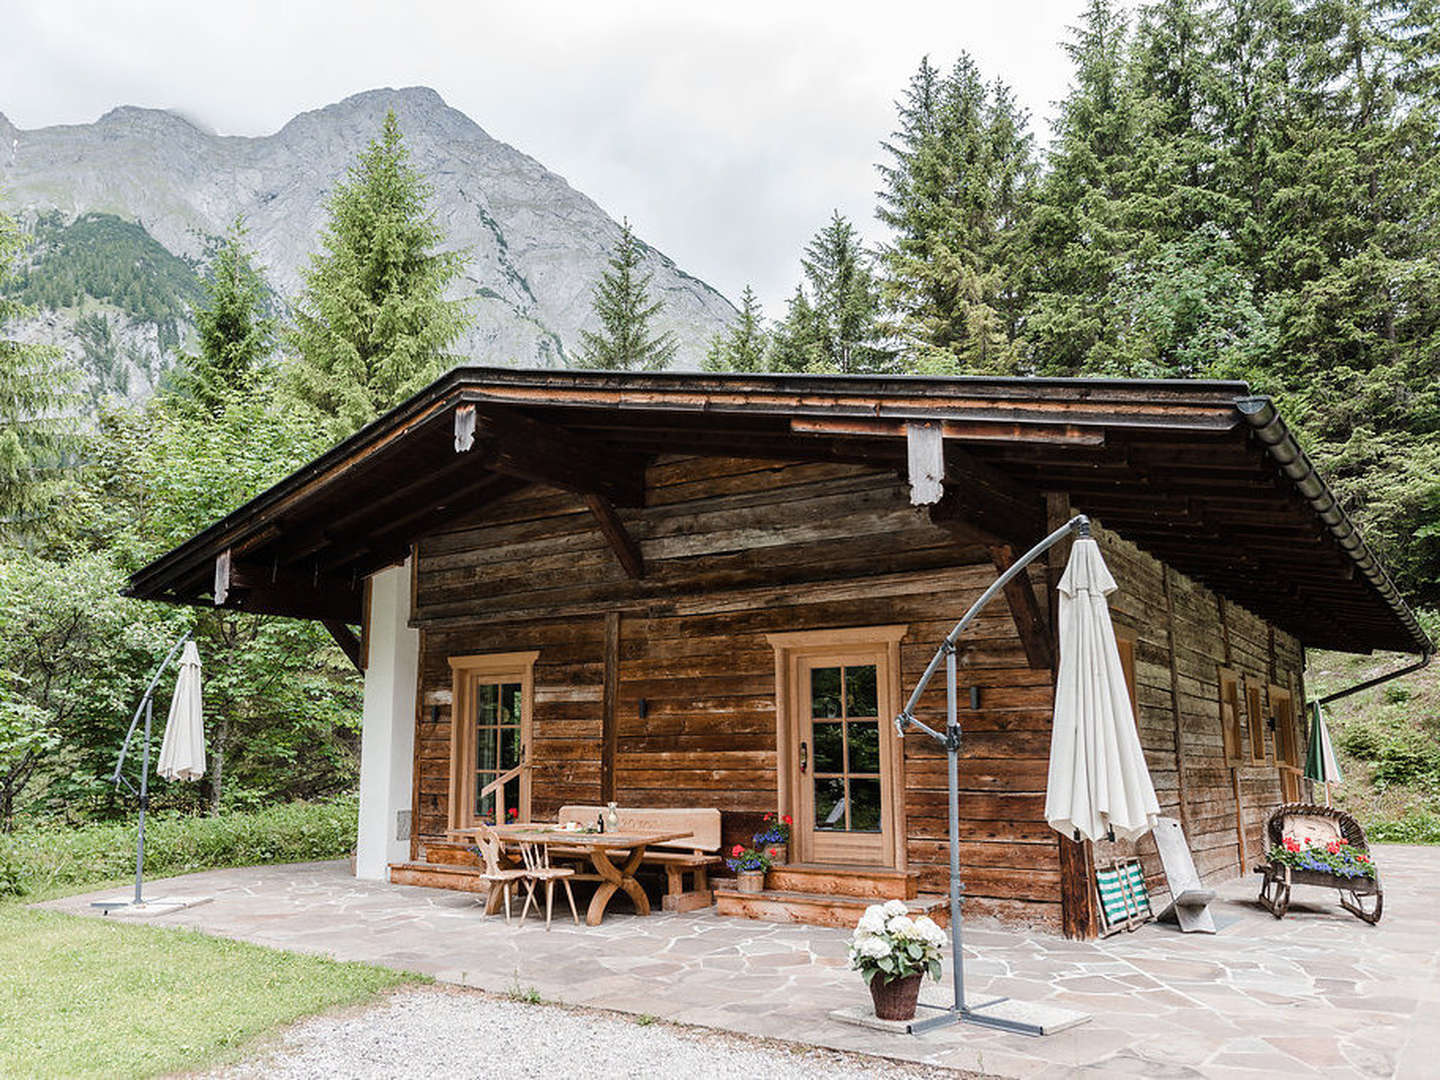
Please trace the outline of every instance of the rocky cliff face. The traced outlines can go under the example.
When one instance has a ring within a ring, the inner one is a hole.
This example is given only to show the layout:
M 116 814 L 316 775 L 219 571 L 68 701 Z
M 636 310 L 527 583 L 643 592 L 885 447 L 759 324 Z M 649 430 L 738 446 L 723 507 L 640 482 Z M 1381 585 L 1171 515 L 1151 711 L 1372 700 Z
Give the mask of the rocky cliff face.
M 299 271 L 315 250 L 330 188 L 377 133 L 387 109 L 394 109 L 414 160 L 434 185 L 431 208 L 450 246 L 467 252 L 467 271 L 456 293 L 472 297 L 476 325 L 458 349 L 468 362 L 520 366 L 562 366 L 574 358 L 581 328 L 594 328 L 590 291 L 619 235 L 619 225 L 597 205 L 533 159 L 492 137 L 430 89 L 372 90 L 294 118 L 275 134 L 257 139 L 211 135 L 173 112 L 119 107 L 92 124 L 19 131 L 0 115 L 0 199 L 7 210 L 31 222 L 44 215 L 69 221 L 86 214 L 107 214 L 140 225 L 173 255 L 195 260 L 236 215 L 245 216 L 262 269 L 279 296 L 293 296 L 300 286 Z M 734 308 L 716 291 L 652 248 L 647 253 L 654 294 L 666 303 L 660 327 L 677 335 L 680 366 L 696 367 L 711 336 L 734 316 Z M 73 348 L 63 316 L 27 327 L 27 336 L 58 337 Z M 121 301 L 118 322 L 131 317 Z M 164 358 L 151 357 L 157 371 Z

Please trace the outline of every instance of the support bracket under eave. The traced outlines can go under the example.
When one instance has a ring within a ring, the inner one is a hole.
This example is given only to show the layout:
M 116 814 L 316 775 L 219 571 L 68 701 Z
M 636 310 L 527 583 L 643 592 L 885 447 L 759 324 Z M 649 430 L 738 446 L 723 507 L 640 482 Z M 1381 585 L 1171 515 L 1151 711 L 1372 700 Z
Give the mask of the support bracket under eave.
M 1054 660 L 1051 638 L 1042 615 L 1042 608 L 1028 573 L 1020 573 L 1005 583 L 1003 591 L 1030 667 L 1034 669 L 1052 669 Z M 989 548 L 993 564 L 997 572 L 1002 574 L 1015 563 L 1014 549 L 1009 544 L 991 544 Z
M 358 637 L 348 624 L 337 620 L 325 619 L 321 623 L 340 648 L 350 660 L 357 670 L 363 673 L 364 666 L 361 654 L 361 644 Z
M 614 507 L 605 496 L 597 494 L 586 494 L 584 498 L 598 525 L 625 572 L 630 578 L 639 580 L 644 577 L 644 561 L 642 552 L 618 515 Z

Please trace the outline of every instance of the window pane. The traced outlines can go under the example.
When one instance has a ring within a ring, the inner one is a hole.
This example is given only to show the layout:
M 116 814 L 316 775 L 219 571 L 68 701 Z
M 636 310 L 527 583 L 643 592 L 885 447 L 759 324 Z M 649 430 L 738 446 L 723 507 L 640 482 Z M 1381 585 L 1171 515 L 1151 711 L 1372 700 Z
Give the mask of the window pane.
M 818 718 L 837 718 L 841 716 L 840 690 L 841 686 L 841 669 L 837 667 L 813 669 L 811 673 L 812 707 L 812 716 Z
M 874 721 L 852 722 L 847 725 L 849 745 L 849 772 L 876 774 L 880 773 L 879 724 Z
M 851 831 L 860 832 L 879 832 L 881 828 L 881 806 L 880 783 L 879 779 L 850 779 L 849 784 L 852 801 L 851 812 Z
M 873 664 L 845 668 L 846 713 L 851 717 L 873 717 L 878 715 L 876 668 Z
M 478 683 L 476 687 L 476 713 L 477 723 L 481 725 L 494 725 L 498 714 L 499 696 L 499 687 L 494 684 Z
M 519 820 L 520 789 L 518 776 L 506 782 L 503 788 L 505 815 L 505 821 L 510 824 Z
M 479 794 L 483 788 L 494 780 L 494 774 L 486 774 L 482 773 L 477 775 L 475 790 L 477 794 L 476 809 L 476 818 L 487 823 L 494 823 L 495 801 L 495 793 L 483 796 Z
M 483 726 L 476 729 L 476 768 L 482 770 L 492 770 L 496 769 L 497 743 L 497 728 Z
M 517 725 L 521 722 L 521 686 L 517 683 L 506 683 L 499 686 L 500 714 L 500 724 Z
M 818 831 L 845 831 L 845 817 L 844 780 L 840 778 L 815 778 L 814 784 L 815 826 Z
M 507 771 L 520 763 L 521 733 L 519 726 L 500 729 L 498 737 L 499 743 L 499 765 L 500 771 Z
M 842 724 L 838 722 L 830 723 L 814 723 L 813 728 L 814 741 L 812 771 L 817 774 L 830 773 L 839 773 L 844 771 L 842 733 Z

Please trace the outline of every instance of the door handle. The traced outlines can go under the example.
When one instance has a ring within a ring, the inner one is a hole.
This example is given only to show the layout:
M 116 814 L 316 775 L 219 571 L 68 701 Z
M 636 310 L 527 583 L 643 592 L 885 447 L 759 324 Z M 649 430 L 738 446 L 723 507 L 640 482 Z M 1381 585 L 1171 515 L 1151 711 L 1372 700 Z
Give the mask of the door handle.
M 806 773 L 808 766 L 808 747 L 806 742 L 802 741 L 799 745 L 799 769 L 802 774 Z

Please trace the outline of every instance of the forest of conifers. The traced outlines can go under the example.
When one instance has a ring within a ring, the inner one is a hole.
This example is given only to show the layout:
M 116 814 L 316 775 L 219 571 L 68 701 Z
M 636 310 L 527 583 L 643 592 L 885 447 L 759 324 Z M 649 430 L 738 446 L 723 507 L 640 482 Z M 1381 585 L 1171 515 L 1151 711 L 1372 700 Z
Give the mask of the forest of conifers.
M 705 365 L 715 370 L 860 371 L 1244 379 L 1274 397 L 1405 592 L 1420 605 L 1440 602 L 1440 186 L 1440 17 L 1430 0 L 1402 5 L 1364 0 L 1166 0 L 1133 11 L 1095 0 L 1054 59 L 1073 66 L 1071 86 L 1047 132 L 1017 106 L 1013 90 L 970 60 L 924 62 L 898 94 L 894 134 L 878 149 L 877 246 L 867 248 L 854 224 L 834 214 L 803 253 L 804 276 L 781 318 L 767 323 L 747 288 L 736 323 L 716 340 Z M 102 780 L 138 689 L 179 629 L 194 624 L 208 662 L 207 710 L 222 769 L 201 790 L 168 797 L 215 807 L 329 794 L 353 784 L 357 681 L 323 633 L 304 625 L 231 613 L 170 611 L 118 598 L 123 577 L 462 359 L 447 352 L 465 321 L 464 306 L 442 298 L 462 263 L 424 213 L 425 180 L 410 168 L 393 117 L 332 198 L 330 219 L 301 295 L 282 299 L 283 320 L 250 268 L 241 227 L 220 246 L 193 307 L 200 340 L 150 403 L 101 402 L 99 421 L 64 436 L 63 469 L 50 468 L 59 435 L 19 421 L 65 399 L 66 388 L 24 382 L 39 366 L 32 347 L 0 350 L 0 397 L 13 431 L 0 444 L 0 815 L 97 814 L 112 807 Z M 582 364 L 637 368 L 663 366 L 674 345 L 648 328 L 656 311 L 629 227 L 596 294 L 597 333 L 586 335 Z M 96 296 L 98 268 L 74 249 L 63 282 L 22 276 L 23 293 L 0 294 L 0 329 L 20 312 L 13 301 Z M 14 234 L 9 255 L 22 267 L 25 242 Z

